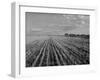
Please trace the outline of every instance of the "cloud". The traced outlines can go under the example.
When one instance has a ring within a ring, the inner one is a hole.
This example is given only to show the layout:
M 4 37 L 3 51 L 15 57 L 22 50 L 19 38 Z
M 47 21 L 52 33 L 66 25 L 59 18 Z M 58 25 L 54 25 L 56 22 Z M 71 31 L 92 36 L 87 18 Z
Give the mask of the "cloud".
M 58 14 L 60 15 L 55 14 L 51 15 L 52 14 L 35 14 L 30 16 L 29 17 L 27 22 L 28 26 L 27 24 L 28 28 L 26 30 L 27 34 L 33 34 L 33 35 L 37 34 L 35 35 L 39 34 L 38 35 L 42 34 L 40 35 L 44 34 L 42 35 L 47 34 L 58 34 L 62 33 L 61 34 L 65 32 L 65 33 L 68 32 L 75 30 L 77 33 L 78 28 L 89 28 L 89 16 L 87 15 L 71 14 L 62 14 L 64 15 Z
M 62 15 L 66 20 L 66 23 L 73 25 L 71 26 L 76 26 L 80 28 L 81 27 L 89 27 L 89 15 L 84 15 L 76 14 L 72 15 L 74 14 L 64 15 L 66 14 Z
M 45 31 L 54 31 L 59 32 L 72 30 L 78 28 L 76 25 L 52 25 L 54 26 L 50 25 L 49 26 L 44 28 Z

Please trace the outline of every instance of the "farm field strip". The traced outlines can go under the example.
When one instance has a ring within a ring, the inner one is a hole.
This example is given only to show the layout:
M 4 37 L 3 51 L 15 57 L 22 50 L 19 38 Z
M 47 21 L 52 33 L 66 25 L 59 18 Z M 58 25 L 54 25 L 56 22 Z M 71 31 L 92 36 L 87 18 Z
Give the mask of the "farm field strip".
M 32 64 L 39 53 L 44 44 L 44 42 L 40 44 L 39 44 L 38 48 L 34 48 L 36 49 L 32 48 L 31 51 L 31 55 L 29 56 L 26 55 L 26 66 L 32 66 Z M 37 44 L 38 44 L 38 43 L 37 42 Z M 33 51 L 32 52 L 32 50 L 33 50 Z M 30 65 L 27 65 L 28 64 Z
M 69 51 L 68 47 L 66 48 L 62 45 L 63 44 L 57 41 L 64 52 L 68 57 L 67 58 L 71 61 L 69 63 L 73 62 L 72 63 L 73 65 L 76 64 L 76 56 L 74 54 L 73 55 L 71 51 Z M 80 60 L 77 61 L 80 62 Z
M 49 50 L 50 45 L 49 44 L 50 40 L 48 40 L 47 51 L 48 51 L 47 54 L 46 65 L 47 67 L 49 64 L 49 57 L 50 53 L 49 55 L 50 50 L 49 52 L 50 48 Z
M 83 49 L 82 50 L 83 51 L 87 51 L 87 52 L 89 51 L 85 49 L 87 48 L 84 49 L 85 48 L 81 48 L 81 46 L 79 47 L 78 45 L 77 47 L 78 43 L 77 45 L 72 43 L 71 42 L 59 41 L 63 46 L 71 48 L 74 50 L 78 53 L 80 54 L 82 53 L 79 53 L 79 49 Z
M 46 55 L 46 51 L 45 53 L 47 47 L 48 41 L 47 39 L 47 42 L 46 42 L 42 53 L 41 60 L 39 64 L 39 66 L 41 66 L 45 55 Z
M 32 45 L 28 46 L 27 44 L 26 51 L 26 60 L 32 56 L 33 54 L 31 53 L 34 53 L 36 49 L 40 48 L 36 45 L 39 45 L 39 41 L 38 41 L 36 42 Z
M 78 62 L 81 61 L 81 63 L 86 63 L 86 61 L 87 59 L 86 59 L 87 57 L 83 57 L 82 52 L 80 53 L 80 51 L 75 48 L 77 48 L 76 46 L 73 46 L 71 45 L 71 42 L 69 46 L 68 43 L 67 44 L 62 41 L 58 41 L 60 44 L 66 48 L 66 50 L 68 50 L 70 52 L 70 54 L 76 57 L 76 60 L 78 59 Z M 85 53 L 88 54 L 88 53 Z M 72 54 L 73 53 L 73 54 Z M 88 57 L 89 57 L 89 56 Z
M 74 45 L 74 48 L 80 49 L 80 50 L 89 52 L 89 41 L 86 46 L 86 43 L 82 42 L 80 43 L 73 41 L 67 40 L 67 38 L 65 42 L 65 40 L 62 40 L 60 41 L 67 45 L 69 45 L 73 47 Z
M 80 47 L 88 48 L 89 44 L 89 40 L 87 39 L 85 39 L 75 40 L 71 38 L 72 39 L 67 39 L 68 42 L 65 41 L 67 40 L 62 40 L 66 43 L 73 43 L 71 44 L 78 46 L 78 47 L 82 46 Z M 80 42 L 80 40 L 81 40 L 81 41 Z
M 58 41 L 58 39 L 56 43 L 59 44 L 60 47 L 63 51 L 73 63 L 74 64 L 73 60 L 74 62 L 73 58 L 74 60 L 73 56 L 74 57 L 68 50 L 68 45 L 66 49 L 65 47 L 62 43 L 62 41 Z
M 59 54 L 63 56 L 63 59 L 65 58 L 65 59 L 67 59 L 67 61 L 70 61 L 69 63 L 68 62 L 66 64 L 70 64 L 71 61 L 71 58 L 70 58 L 71 56 L 70 56 L 68 54 L 66 55 L 67 52 L 66 50 L 64 50 L 64 48 L 61 45 L 58 45 L 56 42 L 53 43 L 55 44 L 56 48 L 58 48 L 59 51 Z M 60 51 L 62 52 L 60 53 Z M 54 40 L 53 40 L 54 41 Z M 65 63 L 64 64 L 65 64 Z
M 53 43 L 56 53 L 58 53 L 59 59 L 61 60 L 61 64 L 63 65 L 67 64 L 66 63 L 63 57 L 63 52 L 61 55 L 60 50 L 55 43 L 56 42 L 53 42 L 54 44 Z
M 55 49 L 53 40 L 51 39 L 52 48 L 55 56 L 56 56 L 56 60 L 58 65 L 61 65 L 60 60 L 58 57 L 59 56 L 57 52 L 56 53 L 56 49 Z
M 42 54 L 44 53 L 42 53 L 44 50 L 44 48 L 46 44 L 46 41 L 44 41 L 44 43 L 41 49 L 40 50 L 40 51 L 32 65 L 33 66 L 35 66 L 37 62 L 37 61 L 41 55 Z
M 67 37 L 57 38 L 49 37 L 51 38 L 49 38 L 42 40 L 33 41 L 32 45 L 31 43 L 27 46 L 26 44 L 26 67 L 32 67 L 47 66 L 54 66 L 59 65 L 57 66 L 66 65 L 74 65 L 85 64 L 89 64 L 89 48 L 88 44 L 89 46 L 88 40 L 84 39 L 86 40 L 81 39 L 83 40 L 75 38 L 75 40 L 70 38 L 67 39 Z M 77 41 L 78 39 L 79 41 L 79 42 Z M 81 43 L 83 44 L 80 44 Z

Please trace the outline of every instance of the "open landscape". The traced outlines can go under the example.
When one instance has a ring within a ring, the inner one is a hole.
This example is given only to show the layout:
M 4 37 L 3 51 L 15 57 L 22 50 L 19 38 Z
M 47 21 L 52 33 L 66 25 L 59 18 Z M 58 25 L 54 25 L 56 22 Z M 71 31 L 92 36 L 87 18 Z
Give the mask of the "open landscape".
M 25 53 L 25 65 L 27 68 L 32 67 L 39 67 L 56 66 L 61 66 L 82 65 L 86 65 L 90 64 L 90 41 L 89 24 L 90 26 L 89 18 L 90 20 L 89 15 L 77 14 L 64 14 L 48 13 L 26 12 L 25 16 L 26 20 L 25 37 Z
M 74 37 L 66 36 L 60 35 L 62 36 L 43 36 L 42 35 L 42 39 L 35 40 L 29 44 L 26 45 L 26 67 L 35 67 L 39 66 L 37 67 L 42 66 L 54 66 L 69 65 L 74 65 L 89 64 L 89 38 L 80 37 L 76 36 Z M 43 38 L 44 37 L 44 40 Z

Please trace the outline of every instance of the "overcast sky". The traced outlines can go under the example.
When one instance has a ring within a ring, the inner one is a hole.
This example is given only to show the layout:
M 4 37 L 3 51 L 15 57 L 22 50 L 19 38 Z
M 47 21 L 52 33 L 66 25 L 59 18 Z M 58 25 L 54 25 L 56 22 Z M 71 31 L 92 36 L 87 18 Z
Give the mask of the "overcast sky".
M 43 13 L 38 13 L 26 12 L 26 35 L 62 35 L 66 33 L 70 33 L 81 34 L 89 34 L 89 15 L 69 14 L 59 14 Z

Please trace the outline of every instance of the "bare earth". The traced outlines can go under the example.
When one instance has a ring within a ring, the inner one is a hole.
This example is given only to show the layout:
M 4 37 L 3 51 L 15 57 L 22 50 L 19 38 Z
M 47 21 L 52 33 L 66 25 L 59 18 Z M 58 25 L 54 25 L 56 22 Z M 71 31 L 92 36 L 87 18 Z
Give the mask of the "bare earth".
M 27 37 L 26 41 L 27 39 L 26 44 L 26 67 L 33 67 L 48 66 L 55 66 L 70 65 L 78 65 L 87 64 L 91 63 L 89 61 L 89 39 L 76 37 L 72 37 L 58 36 L 40 36 L 42 37 L 37 36 L 37 37 L 34 38 L 34 37 L 29 38 L 29 40 Z

